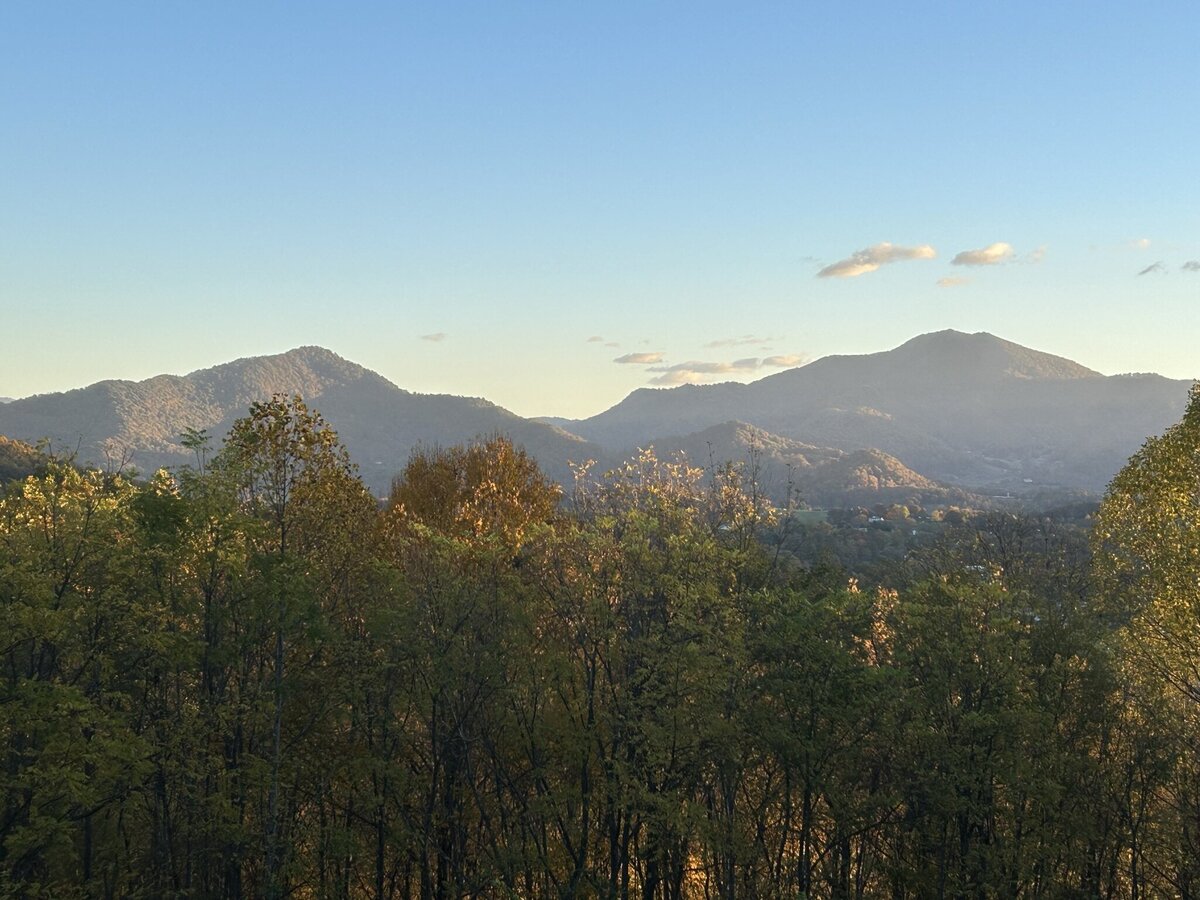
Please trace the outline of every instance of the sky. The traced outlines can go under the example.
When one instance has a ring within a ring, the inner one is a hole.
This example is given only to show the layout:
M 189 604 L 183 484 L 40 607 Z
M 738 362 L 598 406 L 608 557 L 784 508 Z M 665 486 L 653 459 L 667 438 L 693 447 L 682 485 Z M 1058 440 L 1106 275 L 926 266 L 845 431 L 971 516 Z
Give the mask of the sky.
M 928 330 L 984 331 L 1112 373 L 1152 370 L 1176 378 L 1200 377 L 1200 51 L 1200 3 L 1179 2 L 1068 4 L 1036 3 L 689 3 L 4 3 L 0 11 L 0 397 L 65 390 L 108 378 L 139 379 L 317 343 L 413 391 L 483 396 L 522 415 L 591 416 L 642 386 L 754 378 L 828 354 L 884 351 Z

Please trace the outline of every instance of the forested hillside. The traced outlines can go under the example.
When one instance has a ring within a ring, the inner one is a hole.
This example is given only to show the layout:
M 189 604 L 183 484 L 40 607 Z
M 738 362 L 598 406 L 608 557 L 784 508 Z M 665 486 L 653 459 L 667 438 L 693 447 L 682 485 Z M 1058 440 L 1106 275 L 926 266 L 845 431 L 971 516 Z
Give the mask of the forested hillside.
M 482 399 L 442 395 L 418 394 L 403 390 L 379 375 L 320 347 L 301 347 L 285 353 L 238 360 L 182 376 L 162 375 L 139 382 L 108 380 L 69 392 L 29 397 L 0 406 L 0 434 L 28 441 L 47 439 L 56 451 L 76 453 L 79 462 L 109 468 L 132 465 L 147 475 L 160 467 L 187 464 L 193 456 L 179 438 L 187 430 L 203 430 L 220 441 L 251 403 L 268 400 L 273 394 L 300 395 L 319 405 L 352 454 L 368 487 L 383 496 L 393 475 L 416 446 L 448 446 L 487 433 L 502 433 L 527 448 L 556 479 L 570 480 L 569 462 L 603 457 L 599 449 L 556 428 L 527 420 Z
M 45 461 L 44 457 L 33 447 L 20 441 L 14 441 L 0 434 L 0 484 L 16 479 L 25 477 L 36 472 Z
M 872 585 L 830 567 L 800 566 L 786 550 L 790 511 L 774 509 L 736 467 L 707 473 L 645 454 L 564 496 L 525 453 L 501 438 L 414 454 L 382 507 L 367 490 L 333 431 L 301 402 L 280 397 L 253 404 L 219 448 L 190 433 L 193 466 L 143 482 L 59 464 L 9 487 L 0 505 L 0 742 L 0 897 L 615 898 L 842 898 L 1195 896 L 1200 889 L 1200 708 L 1195 691 L 1198 393 L 1182 423 L 1131 461 L 1103 505 L 1092 549 L 1047 523 L 1003 516 L 976 521 Z

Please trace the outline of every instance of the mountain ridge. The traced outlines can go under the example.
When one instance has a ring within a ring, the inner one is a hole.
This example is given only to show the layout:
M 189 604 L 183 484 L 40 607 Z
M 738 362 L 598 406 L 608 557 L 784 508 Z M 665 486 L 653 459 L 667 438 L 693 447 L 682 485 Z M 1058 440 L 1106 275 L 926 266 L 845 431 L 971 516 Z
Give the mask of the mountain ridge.
M 599 450 L 561 429 L 526 420 L 484 399 L 407 392 L 380 375 L 321 347 L 307 346 L 272 355 L 242 358 L 182 375 L 158 375 L 139 381 L 109 379 L 66 392 L 22 398 L 0 407 L 0 433 L 22 440 L 49 439 L 53 447 L 79 449 L 80 462 L 104 465 L 123 460 L 145 470 L 187 463 L 189 454 L 178 441 L 185 428 L 206 429 L 219 440 L 252 403 L 277 394 L 300 395 L 338 431 L 373 491 L 385 495 L 392 477 L 416 446 L 461 443 L 489 433 L 504 433 L 527 448 L 553 477 L 569 478 L 569 462 L 599 456 Z
M 871 354 L 828 356 L 753 382 L 637 389 L 608 409 L 588 419 L 525 419 L 482 398 L 413 393 L 325 348 L 309 344 L 279 354 L 246 357 L 180 375 L 165 374 L 138 381 L 108 379 L 66 392 L 36 395 L 0 404 L 0 434 L 32 443 L 46 437 L 55 448 L 79 449 L 80 461 L 102 464 L 125 460 L 144 470 L 186 463 L 191 456 L 178 441 L 186 428 L 206 429 L 218 440 L 253 402 L 278 394 L 301 395 L 337 429 L 371 489 L 382 495 L 414 447 L 460 443 L 491 433 L 505 434 L 528 449 L 550 476 L 568 483 L 572 463 L 593 459 L 603 467 L 646 445 L 698 447 L 704 431 L 732 421 L 770 436 L 782 459 L 816 452 L 827 461 L 861 451 L 879 451 L 866 464 L 878 471 L 866 480 L 905 489 L 1058 487 L 1098 491 L 1144 440 L 1179 419 L 1192 383 L 1153 375 L 1104 375 L 1065 358 L 1015 344 L 985 332 L 971 334 L 948 330 L 914 337 L 895 348 Z M 731 454 L 746 443 L 745 434 L 720 433 L 718 442 Z
M 771 433 L 841 450 L 878 448 L 929 478 L 971 488 L 999 485 L 1010 488 L 1032 482 L 1098 491 L 1145 439 L 1179 419 L 1191 382 L 1152 376 L 1106 376 L 1063 357 L 1031 349 L 984 332 L 972 334 L 947 330 L 917 336 L 893 349 L 870 354 L 828 356 L 747 384 L 727 383 L 634 391 L 618 404 L 588 419 L 563 423 L 564 428 L 584 438 L 624 449 L 645 443 L 662 434 L 686 434 L 732 418 L 746 421 Z

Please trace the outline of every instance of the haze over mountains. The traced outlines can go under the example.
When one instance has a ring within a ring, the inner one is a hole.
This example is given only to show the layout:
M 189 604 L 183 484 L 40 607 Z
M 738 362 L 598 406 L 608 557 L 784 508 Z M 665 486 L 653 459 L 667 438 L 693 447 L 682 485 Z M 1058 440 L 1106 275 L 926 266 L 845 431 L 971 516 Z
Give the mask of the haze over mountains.
M 57 449 L 79 449 L 80 460 L 98 463 L 126 460 L 142 471 L 186 463 L 192 457 L 178 441 L 184 428 L 204 428 L 219 439 L 252 402 L 279 393 L 300 394 L 336 428 L 372 490 L 385 495 L 391 479 L 417 445 L 449 445 L 499 431 L 526 447 L 553 478 L 570 479 L 570 461 L 595 460 L 609 466 L 639 447 L 654 444 L 661 455 L 682 449 L 697 465 L 742 458 L 751 446 L 759 448 L 766 476 L 775 482 L 792 478 L 811 502 L 892 491 L 944 492 L 947 485 L 971 489 L 1030 489 L 1047 486 L 1099 491 L 1146 438 L 1180 419 L 1191 383 L 1152 375 L 1105 376 L 1070 361 L 989 336 L 947 331 L 916 337 L 894 350 L 859 356 L 833 356 L 753 382 L 638 390 L 607 411 L 585 420 L 527 420 L 484 400 L 444 395 L 415 395 L 321 347 L 305 347 L 274 356 L 247 358 L 183 376 L 163 375 L 140 382 L 106 381 L 65 393 L 41 395 L 0 404 L 0 434 L 30 442 L 47 437 Z

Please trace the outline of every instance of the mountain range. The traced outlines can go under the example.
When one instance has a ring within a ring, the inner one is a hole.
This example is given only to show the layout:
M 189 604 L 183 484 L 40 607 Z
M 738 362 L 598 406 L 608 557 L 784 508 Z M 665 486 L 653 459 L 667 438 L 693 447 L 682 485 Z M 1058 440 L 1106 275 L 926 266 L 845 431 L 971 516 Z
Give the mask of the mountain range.
M 162 375 L 140 382 L 110 380 L 63 393 L 39 395 L 0 404 L 0 434 L 30 443 L 46 437 L 55 449 L 76 451 L 81 461 L 102 464 L 130 463 L 142 471 L 187 463 L 191 454 L 178 442 L 185 428 L 205 429 L 219 439 L 252 402 L 280 393 L 300 395 L 335 427 L 372 490 L 382 496 L 414 447 L 457 444 L 485 434 L 503 433 L 525 447 L 554 479 L 570 479 L 570 463 L 594 458 L 604 468 L 651 444 L 662 456 L 681 450 L 696 464 L 744 459 L 751 450 L 777 493 L 789 481 L 813 504 L 835 503 L 848 497 L 944 496 L 956 490 L 1033 490 L 1047 487 L 1099 491 L 1145 439 L 1180 419 L 1191 383 L 1152 375 L 1105 376 L 1069 360 L 986 335 L 946 331 L 919 336 L 890 351 L 856 356 L 830 356 L 749 384 L 731 383 L 637 390 L 611 408 L 589 419 L 525 419 L 482 399 L 413 393 L 320 347 L 304 347 L 277 355 L 243 359 L 183 376 Z
M 143 472 L 192 462 L 192 455 L 179 442 L 184 428 L 204 429 L 218 441 L 252 403 L 279 393 L 301 396 L 333 426 L 359 466 L 365 482 L 376 494 L 387 495 L 391 480 L 416 446 L 447 446 L 492 433 L 505 433 L 535 456 L 553 478 L 570 478 L 568 460 L 600 456 L 599 449 L 557 428 L 520 417 L 485 400 L 455 396 L 418 394 L 402 390 L 381 376 L 320 347 L 302 347 L 282 354 L 242 359 L 182 376 L 162 375 L 143 381 L 108 380 L 68 392 L 33 396 L 0 405 L 0 434 L 26 441 L 48 438 L 52 449 L 75 452 L 80 461 L 103 466 L 130 464 Z
M 984 333 L 945 331 L 918 336 L 893 350 L 866 355 L 832 356 L 752 382 L 680 387 L 672 390 L 641 389 L 599 415 L 581 421 L 555 420 L 567 431 L 614 448 L 627 448 L 651 441 L 664 432 L 684 434 L 733 418 L 780 436 L 847 451 L 877 448 L 930 479 L 965 487 L 1013 489 L 1029 484 L 1099 491 L 1146 438 L 1180 419 L 1191 383 L 1147 374 L 1106 376 L 1063 358 L 1027 348 Z

